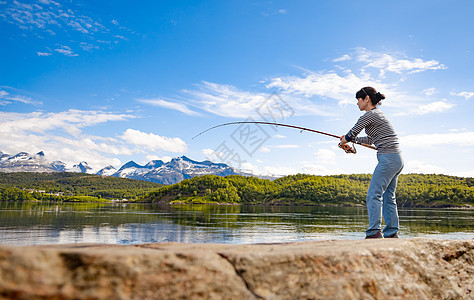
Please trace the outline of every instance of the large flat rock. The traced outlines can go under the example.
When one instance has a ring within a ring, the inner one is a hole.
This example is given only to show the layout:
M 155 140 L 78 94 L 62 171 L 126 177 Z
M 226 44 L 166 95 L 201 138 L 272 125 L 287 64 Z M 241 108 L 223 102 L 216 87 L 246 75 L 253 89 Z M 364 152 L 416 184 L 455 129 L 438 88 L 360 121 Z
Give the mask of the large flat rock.
M 236 245 L 164 243 L 122 246 L 118 245 L 57 245 L 18 247 L 0 245 L 0 298 L 5 299 L 474 299 L 474 240 L 383 239 L 377 240 L 346 240 L 273 244 Z

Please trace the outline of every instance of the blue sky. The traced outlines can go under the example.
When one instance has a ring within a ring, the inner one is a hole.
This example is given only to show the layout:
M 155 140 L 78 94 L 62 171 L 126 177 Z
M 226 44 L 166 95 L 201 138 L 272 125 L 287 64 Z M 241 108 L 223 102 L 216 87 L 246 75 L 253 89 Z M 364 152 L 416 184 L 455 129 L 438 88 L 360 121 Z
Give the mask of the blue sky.
M 474 40 L 470 37 L 474 28 L 472 1 L 198 1 L 49 1 L 0 1 L 0 6 L 0 151 L 11 154 L 44 151 L 48 159 L 64 161 L 71 164 L 86 160 L 95 171 L 110 164 L 119 167 L 130 159 L 142 164 L 154 159 L 166 160 L 183 155 L 199 161 L 208 159 L 257 173 L 281 175 L 299 173 L 319 174 L 372 173 L 376 163 L 375 151 L 358 147 L 358 154 L 350 155 L 337 148 L 337 140 L 326 136 L 289 129 L 266 126 L 233 126 L 217 128 L 193 139 L 196 134 L 217 124 L 248 119 L 274 121 L 312 128 L 338 135 L 346 134 L 361 114 L 356 105 L 355 92 L 364 86 L 373 86 L 387 97 L 381 108 L 391 120 L 399 136 L 405 161 L 404 173 L 437 173 L 474 177 L 474 124 L 471 115 L 474 110 Z

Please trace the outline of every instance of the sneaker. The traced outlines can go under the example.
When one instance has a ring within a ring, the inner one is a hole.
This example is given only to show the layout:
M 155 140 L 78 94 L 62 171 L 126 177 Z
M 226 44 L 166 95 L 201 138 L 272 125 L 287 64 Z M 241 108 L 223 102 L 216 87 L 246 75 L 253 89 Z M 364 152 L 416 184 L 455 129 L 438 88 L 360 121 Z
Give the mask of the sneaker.
M 379 231 L 380 232 L 378 232 L 375 234 L 367 236 L 366 237 L 365 239 L 380 238 L 384 238 L 383 234 Z
M 395 233 L 391 235 L 386 237 L 387 238 L 399 238 L 399 237 L 398 233 Z

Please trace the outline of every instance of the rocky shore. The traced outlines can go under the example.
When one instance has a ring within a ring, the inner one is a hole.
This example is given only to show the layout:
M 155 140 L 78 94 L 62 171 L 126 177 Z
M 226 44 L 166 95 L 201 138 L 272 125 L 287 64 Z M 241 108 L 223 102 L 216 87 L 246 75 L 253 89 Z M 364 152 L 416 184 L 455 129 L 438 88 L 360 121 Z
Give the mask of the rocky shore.
M 132 245 L 127 246 L 95 244 L 32 246 L 24 247 L 0 246 L 0 299 L 7 299 L 474 299 L 474 240 L 383 239 L 377 240 L 347 240 L 245 245 L 191 244 L 171 243 Z

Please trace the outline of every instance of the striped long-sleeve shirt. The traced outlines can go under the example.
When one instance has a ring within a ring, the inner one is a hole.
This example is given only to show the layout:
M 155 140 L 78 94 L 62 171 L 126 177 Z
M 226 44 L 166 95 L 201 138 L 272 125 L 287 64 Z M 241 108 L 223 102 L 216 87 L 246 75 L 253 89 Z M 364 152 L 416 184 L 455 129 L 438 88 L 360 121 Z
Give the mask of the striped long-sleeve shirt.
M 378 153 L 400 153 L 401 151 L 399 145 L 398 138 L 391 123 L 381 110 L 375 108 L 362 115 L 352 129 L 346 134 L 345 139 L 348 141 L 355 141 L 367 144 L 374 144 Z M 364 128 L 367 135 L 367 137 L 356 137 Z

